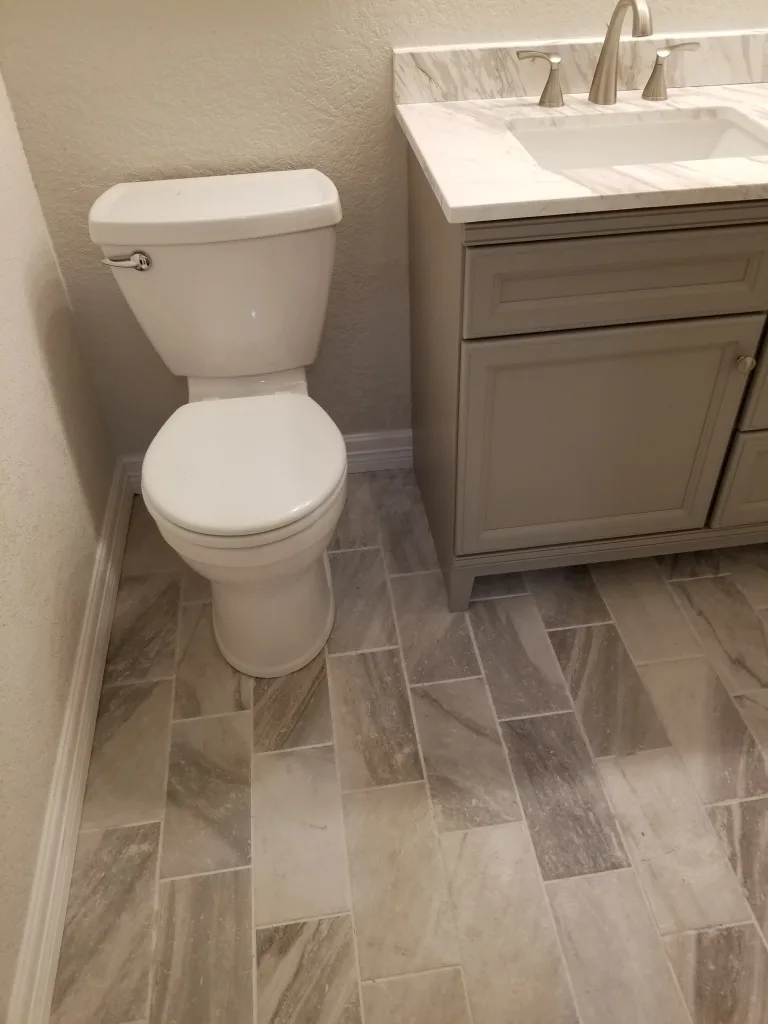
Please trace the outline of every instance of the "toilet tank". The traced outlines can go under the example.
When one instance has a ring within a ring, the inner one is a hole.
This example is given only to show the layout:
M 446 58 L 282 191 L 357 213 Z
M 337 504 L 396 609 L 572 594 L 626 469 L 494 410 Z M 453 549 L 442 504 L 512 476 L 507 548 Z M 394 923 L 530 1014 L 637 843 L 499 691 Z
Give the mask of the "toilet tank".
M 97 199 L 89 213 L 90 236 L 114 262 L 140 252 L 149 257 L 150 268 L 143 271 L 112 265 L 112 272 L 129 306 L 164 362 L 174 374 L 189 377 L 225 377 L 248 376 L 307 366 L 316 358 L 327 304 L 335 250 L 335 226 L 342 217 L 335 185 L 319 171 L 311 169 L 117 184 Z

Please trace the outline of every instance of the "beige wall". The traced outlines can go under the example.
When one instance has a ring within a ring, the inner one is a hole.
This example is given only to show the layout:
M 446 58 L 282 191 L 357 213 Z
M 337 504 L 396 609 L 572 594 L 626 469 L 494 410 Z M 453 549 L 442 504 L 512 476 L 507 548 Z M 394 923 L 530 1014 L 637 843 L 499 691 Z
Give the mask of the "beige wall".
M 103 428 L 94 414 L 94 397 L 72 338 L 65 294 L 6 94 L 0 78 L 0 460 L 0 909 L 0 1021 L 5 1021 L 14 966 L 21 937 L 41 827 L 110 472 Z
M 141 450 L 185 391 L 166 371 L 137 326 L 86 234 L 88 205 L 104 187 L 124 179 L 316 165 L 338 184 L 344 210 L 326 337 L 311 389 L 346 432 L 404 427 L 409 421 L 404 148 L 392 115 L 389 48 L 396 45 L 598 34 L 609 17 L 611 0 L 307 0 L 0 0 L 0 56 L 31 164 L 84 335 L 94 375 L 120 450 Z M 766 23 L 765 0 L 657 0 L 653 6 L 658 31 L 751 27 Z

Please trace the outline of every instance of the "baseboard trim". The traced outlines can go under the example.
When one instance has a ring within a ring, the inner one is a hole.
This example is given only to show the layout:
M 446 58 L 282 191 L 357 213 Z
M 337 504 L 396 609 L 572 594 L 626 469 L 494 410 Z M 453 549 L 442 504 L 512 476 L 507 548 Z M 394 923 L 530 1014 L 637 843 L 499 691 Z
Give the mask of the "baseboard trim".
M 352 473 L 391 469 L 410 468 L 412 464 L 412 434 L 410 430 L 385 431 L 345 435 L 348 463 L 348 471 Z
M 348 471 L 352 473 L 391 469 L 408 468 L 412 467 L 412 434 L 410 430 L 394 430 L 344 435 L 347 449 Z M 123 456 L 122 460 L 132 493 L 140 494 L 142 454 Z
M 46 809 L 30 901 L 9 1006 L 7 1024 L 48 1024 L 52 994 L 62 935 L 101 685 L 133 492 L 128 470 L 129 460 L 119 459 L 116 465 L 99 540 Z

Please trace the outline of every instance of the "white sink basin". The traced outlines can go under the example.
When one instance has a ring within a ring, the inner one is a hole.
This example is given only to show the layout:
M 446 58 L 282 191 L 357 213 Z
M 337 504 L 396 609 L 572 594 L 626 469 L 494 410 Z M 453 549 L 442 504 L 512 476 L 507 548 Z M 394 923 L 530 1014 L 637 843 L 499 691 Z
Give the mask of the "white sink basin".
M 572 169 L 703 160 L 732 157 L 768 156 L 768 131 L 742 114 L 729 108 L 697 108 L 631 113 L 612 113 L 598 110 L 595 114 L 514 119 L 507 123 L 510 130 L 540 166 L 553 171 Z

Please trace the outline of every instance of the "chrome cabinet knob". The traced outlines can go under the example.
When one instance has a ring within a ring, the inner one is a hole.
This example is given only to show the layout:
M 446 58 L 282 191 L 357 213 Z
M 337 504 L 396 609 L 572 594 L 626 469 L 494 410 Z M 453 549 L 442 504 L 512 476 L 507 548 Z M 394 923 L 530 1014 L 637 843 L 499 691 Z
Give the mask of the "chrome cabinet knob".
M 685 42 L 658 49 L 656 56 L 656 61 L 654 67 L 642 94 L 643 100 L 656 101 L 666 100 L 668 96 L 667 89 L 665 68 L 667 59 L 673 52 L 681 50 L 695 51 L 699 49 L 701 44 L 697 42 Z
M 755 368 L 757 364 L 756 360 L 750 356 L 745 355 L 738 358 L 736 365 L 738 370 L 742 373 L 746 375 L 752 372 Z
M 546 51 L 530 50 L 518 50 L 517 55 L 518 60 L 541 59 L 548 60 L 550 67 L 549 75 L 539 100 L 539 105 L 552 108 L 565 106 L 560 80 L 560 66 L 563 58 L 558 54 Z

